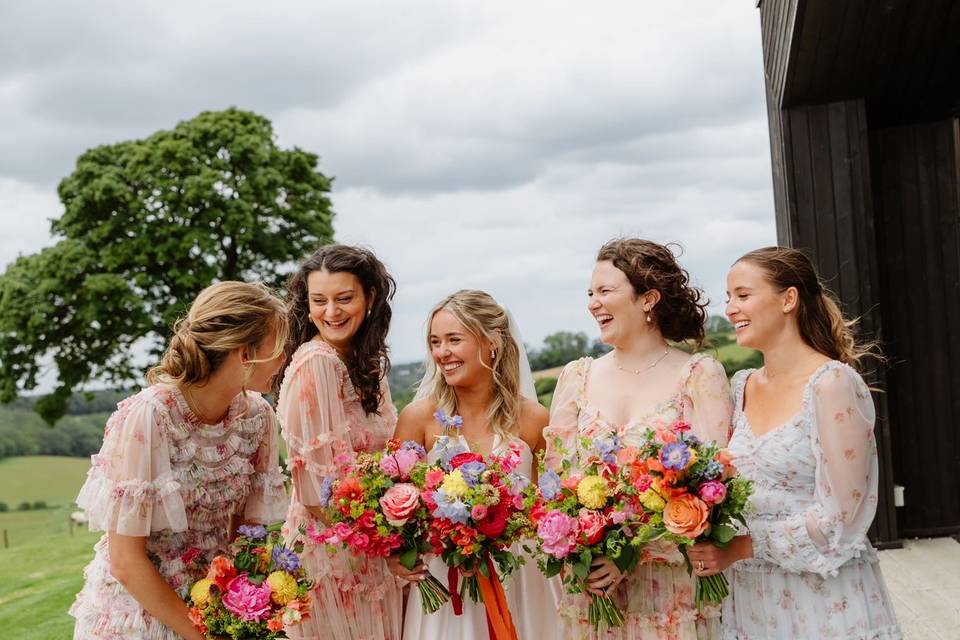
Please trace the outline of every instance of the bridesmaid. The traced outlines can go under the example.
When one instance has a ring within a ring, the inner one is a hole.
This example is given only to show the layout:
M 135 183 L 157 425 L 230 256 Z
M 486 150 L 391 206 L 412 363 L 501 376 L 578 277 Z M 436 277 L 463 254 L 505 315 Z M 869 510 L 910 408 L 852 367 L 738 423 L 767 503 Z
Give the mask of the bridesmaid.
M 147 373 L 148 387 L 121 402 L 106 424 L 101 452 L 92 457 L 92 465 L 76 503 L 88 514 L 90 529 L 106 531 L 95 547 L 95 558 L 84 570 L 84 585 L 69 613 L 75 618 L 74 640 L 203 640 L 204 636 L 192 625 L 184 599 L 191 584 L 204 576 L 206 566 L 227 544 L 240 521 L 267 524 L 281 520 L 288 504 L 283 479 L 278 466 L 278 435 L 273 411 L 259 393 L 268 392 L 284 360 L 283 349 L 288 332 L 284 304 L 261 285 L 222 281 L 200 292 L 185 318 L 178 321 L 160 364 Z
M 698 575 L 712 575 L 727 569 L 732 593 L 723 605 L 724 638 L 782 638 L 886 640 L 902 638 L 875 553 L 865 535 L 877 508 L 878 461 L 874 432 L 875 411 L 870 392 L 855 368 L 873 347 L 858 345 L 834 298 L 819 279 L 810 260 L 798 250 L 770 246 L 747 253 L 731 267 L 727 281 L 727 315 L 736 328 L 737 344 L 762 351 L 765 360 L 762 369 L 737 372 L 733 380 L 736 407 L 731 448 L 738 471 L 755 483 L 748 520 L 749 535 L 740 536 L 725 550 L 704 542 L 689 551 Z
M 396 416 L 386 379 L 388 365 L 386 339 L 392 314 L 390 304 L 396 284 L 382 263 L 367 249 L 341 245 L 328 245 L 313 253 L 291 278 L 289 288 L 291 334 L 286 351 L 291 357 L 279 392 L 278 413 L 288 453 L 294 492 L 283 532 L 288 539 L 299 537 L 299 530 L 309 525 L 322 526 L 322 496 L 329 493 L 329 479 L 334 472 L 336 457 L 381 449 L 394 431 Z M 328 554 L 326 548 L 307 539 L 302 561 L 314 583 L 311 617 L 288 633 L 292 639 L 377 640 L 399 640 L 401 635 L 402 583 L 392 577 L 383 560 L 352 556 L 347 549 Z
M 732 407 L 727 380 L 722 365 L 706 354 L 689 355 L 669 344 L 687 341 L 703 342 L 706 303 L 668 248 L 644 239 L 622 239 L 609 242 L 600 249 L 590 284 L 588 310 L 598 323 L 603 341 L 614 349 L 598 359 L 584 358 L 565 367 L 556 387 L 547 438 L 548 465 L 555 466 L 561 456 L 551 445 L 557 436 L 567 452 L 576 452 L 576 437 L 616 434 L 624 446 L 639 446 L 647 428 L 671 425 L 679 419 L 689 423 L 696 437 L 725 445 L 729 434 Z M 711 607 L 699 613 L 694 603 L 694 580 L 687 573 L 676 545 L 648 545 L 636 570 L 624 576 L 613 562 L 605 558 L 597 559 L 587 581 L 593 592 L 611 594 L 625 615 L 624 626 L 595 633 L 588 621 L 586 596 L 565 594 L 561 607 L 566 638 L 597 638 L 679 640 L 719 637 L 719 607 Z
M 486 292 L 462 289 L 441 301 L 430 314 L 427 342 L 430 350 L 427 371 L 414 402 L 407 406 L 400 415 L 396 438 L 414 441 L 428 449 L 428 461 L 434 463 L 443 453 L 436 439 L 447 434 L 463 448 L 482 455 L 509 453 L 511 449 L 519 453 L 521 461 L 514 473 L 531 480 L 535 455 L 543 446 L 542 434 L 549 418 L 546 409 L 537 402 L 533 379 L 519 333 L 508 313 Z M 524 564 L 503 582 L 506 598 L 519 640 L 543 640 L 560 636 L 556 616 L 558 581 L 545 579 L 529 556 Z M 418 589 L 411 589 L 404 625 L 404 640 L 431 640 L 441 638 L 486 640 L 489 636 L 484 605 L 464 599 L 462 615 L 455 615 L 451 604 L 432 614 L 423 614 Z M 394 558 L 390 558 L 393 572 L 405 579 L 415 582 L 425 569 L 421 566 L 409 572 Z M 438 409 L 448 416 L 458 415 L 463 419 L 461 428 L 440 425 L 433 415 Z M 449 574 L 441 558 L 435 557 L 429 561 L 429 570 L 439 579 L 445 582 Z M 513 553 L 523 553 L 518 544 Z

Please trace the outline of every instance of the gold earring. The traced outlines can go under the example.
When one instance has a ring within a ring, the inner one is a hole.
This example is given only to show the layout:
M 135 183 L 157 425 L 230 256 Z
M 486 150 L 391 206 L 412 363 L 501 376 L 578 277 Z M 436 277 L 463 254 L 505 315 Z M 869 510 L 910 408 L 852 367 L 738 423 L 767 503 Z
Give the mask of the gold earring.
M 491 360 L 495 360 L 496 358 L 496 350 L 492 348 L 490 352 Z
M 646 316 L 646 322 L 649 323 L 652 321 L 651 318 L 651 317 L 648 313 Z
M 371 308 L 368 308 L 366 312 L 366 316 L 369 317 L 371 312 Z

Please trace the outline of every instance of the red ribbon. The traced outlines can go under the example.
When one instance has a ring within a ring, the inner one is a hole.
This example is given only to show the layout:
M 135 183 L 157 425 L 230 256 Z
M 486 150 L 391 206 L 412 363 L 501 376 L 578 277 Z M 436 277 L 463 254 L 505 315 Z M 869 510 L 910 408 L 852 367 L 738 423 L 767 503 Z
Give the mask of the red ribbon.
M 450 600 L 454 610 L 455 615 L 459 616 L 462 615 L 463 608 L 463 604 L 458 585 L 459 570 L 455 567 L 448 567 L 448 590 L 450 594 Z

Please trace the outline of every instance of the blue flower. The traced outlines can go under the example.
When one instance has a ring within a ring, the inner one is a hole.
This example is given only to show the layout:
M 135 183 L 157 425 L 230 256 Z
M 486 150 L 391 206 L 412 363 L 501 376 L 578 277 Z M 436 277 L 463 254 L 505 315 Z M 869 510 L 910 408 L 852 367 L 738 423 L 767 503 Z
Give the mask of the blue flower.
M 328 507 L 332 489 L 333 480 L 333 476 L 325 476 L 320 489 L 320 494 L 319 498 L 321 507 L 326 508 Z
M 462 464 L 459 468 L 468 486 L 473 487 L 480 482 L 480 477 L 487 468 L 485 463 L 478 461 L 472 461 Z
M 665 468 L 677 471 L 685 469 L 691 457 L 690 450 L 686 444 L 680 441 L 665 445 L 660 453 L 661 462 Z
M 469 507 L 455 496 L 449 495 L 441 489 L 439 489 L 433 493 L 433 498 L 436 503 L 436 508 L 432 513 L 433 517 L 444 518 L 456 523 L 465 524 L 469 521 L 470 515 L 470 511 Z
M 713 461 L 709 462 L 704 471 L 702 477 L 708 480 L 712 480 L 720 476 L 723 470 L 723 465 L 714 459 Z
M 554 470 L 548 470 L 539 476 L 539 488 L 542 495 L 546 500 L 554 500 L 559 493 L 561 488 L 561 481 L 559 476 Z
M 439 436 L 434 446 L 438 453 L 440 464 L 443 469 L 449 471 L 450 469 L 450 460 L 458 454 L 468 452 L 468 448 L 463 445 L 459 440 L 454 440 L 448 436 Z
M 260 525 L 241 525 L 238 529 L 238 533 L 242 536 L 256 540 L 265 538 L 267 534 L 266 528 Z
M 291 550 L 281 546 L 277 546 L 272 548 L 271 556 L 274 567 L 283 571 L 294 572 L 300 567 L 300 562 L 296 553 Z

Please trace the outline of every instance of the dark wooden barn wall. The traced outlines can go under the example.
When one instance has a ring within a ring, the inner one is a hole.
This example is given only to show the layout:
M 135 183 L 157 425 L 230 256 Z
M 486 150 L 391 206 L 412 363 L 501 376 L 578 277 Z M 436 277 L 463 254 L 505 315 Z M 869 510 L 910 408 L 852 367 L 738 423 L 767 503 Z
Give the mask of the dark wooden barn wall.
M 776 213 L 779 244 L 806 249 L 811 254 L 828 285 L 839 297 L 846 314 L 861 318 L 861 329 L 866 337 L 881 338 L 882 330 L 878 303 L 880 298 L 870 172 L 869 138 L 864 100 L 849 100 L 829 104 L 785 109 L 778 112 L 782 152 L 780 172 L 784 179 L 774 184 L 778 204 Z M 891 428 L 886 418 L 886 394 L 874 394 L 878 406 L 877 437 L 881 457 L 880 502 L 871 538 L 881 542 L 897 540 L 896 514 L 893 504 L 893 478 L 891 474 Z M 871 385 L 883 389 L 886 381 L 881 369 L 867 375 Z
M 888 372 L 890 421 L 897 427 L 893 431 L 895 477 L 905 488 L 905 503 L 899 521 L 901 535 L 908 537 L 960 533 L 960 200 L 958 193 L 958 127 L 956 119 L 876 130 L 871 135 L 878 253 L 882 256 L 881 299 L 886 349 L 891 360 Z

